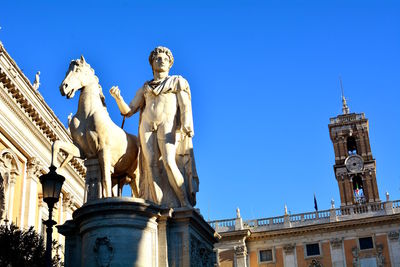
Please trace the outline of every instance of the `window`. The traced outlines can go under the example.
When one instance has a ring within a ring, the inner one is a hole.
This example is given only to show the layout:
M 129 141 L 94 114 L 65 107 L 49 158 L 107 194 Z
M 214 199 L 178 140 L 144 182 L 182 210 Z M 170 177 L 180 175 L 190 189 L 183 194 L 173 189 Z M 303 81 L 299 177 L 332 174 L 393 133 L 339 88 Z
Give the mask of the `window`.
M 313 243 L 311 244 L 306 244 L 306 255 L 307 257 L 312 256 L 316 256 L 320 255 L 320 250 L 319 243 Z
M 359 242 L 360 250 L 372 249 L 374 248 L 373 244 L 373 240 L 372 237 L 365 237 L 363 238 L 359 238 Z
M 357 153 L 357 145 L 356 140 L 353 136 L 349 136 L 347 139 L 347 145 L 348 155 L 358 154 Z
M 355 203 L 362 204 L 366 202 L 366 201 L 363 189 L 363 182 L 361 177 L 357 175 L 353 179 L 353 187 L 354 197 Z
M 273 261 L 273 253 L 272 249 L 269 249 L 265 250 L 260 250 L 259 253 L 259 262 L 269 262 Z

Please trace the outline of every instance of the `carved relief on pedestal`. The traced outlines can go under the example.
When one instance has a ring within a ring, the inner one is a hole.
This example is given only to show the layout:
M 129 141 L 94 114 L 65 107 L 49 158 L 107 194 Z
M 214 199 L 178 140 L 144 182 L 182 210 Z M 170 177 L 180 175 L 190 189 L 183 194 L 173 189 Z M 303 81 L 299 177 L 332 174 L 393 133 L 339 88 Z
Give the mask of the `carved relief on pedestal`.
M 287 244 L 283 246 L 283 251 L 284 249 L 285 254 L 290 254 L 294 253 L 294 251 L 296 244 Z
M 109 267 L 111 263 L 114 253 L 114 249 L 111 245 L 110 241 L 107 237 L 103 237 L 101 238 L 97 238 L 95 242 L 95 245 L 93 250 L 96 255 L 97 263 L 99 267 Z
M 205 246 L 203 242 L 202 242 L 193 235 L 190 235 L 190 260 L 191 266 L 196 267 L 203 267 L 213 266 L 213 251 Z M 236 248 L 235 246 L 235 250 L 236 252 Z

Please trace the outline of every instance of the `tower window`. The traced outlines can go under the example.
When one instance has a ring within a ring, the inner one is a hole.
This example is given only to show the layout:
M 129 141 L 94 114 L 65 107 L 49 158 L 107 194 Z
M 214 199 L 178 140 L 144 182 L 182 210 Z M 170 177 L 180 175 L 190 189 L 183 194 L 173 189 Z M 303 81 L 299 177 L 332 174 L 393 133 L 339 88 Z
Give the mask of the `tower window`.
M 355 138 L 353 136 L 349 136 L 347 139 L 347 146 L 348 154 L 350 155 L 357 154 L 357 144 Z
M 354 198 L 356 203 L 361 204 L 365 203 L 365 198 L 363 190 L 363 185 L 362 178 L 359 176 L 355 176 L 353 179 L 353 186 Z

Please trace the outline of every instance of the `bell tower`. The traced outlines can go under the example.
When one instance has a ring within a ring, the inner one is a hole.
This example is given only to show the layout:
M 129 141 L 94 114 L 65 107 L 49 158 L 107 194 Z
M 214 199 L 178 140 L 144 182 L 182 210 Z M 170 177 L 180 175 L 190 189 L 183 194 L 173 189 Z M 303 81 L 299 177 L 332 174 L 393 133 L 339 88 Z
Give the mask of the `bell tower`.
M 330 137 L 333 145 L 335 156 L 334 172 L 338 183 L 340 194 L 341 206 L 359 204 L 370 202 L 380 202 L 376 178 L 376 162 L 372 155 L 369 138 L 369 126 L 368 119 L 366 119 L 364 113 L 350 113 L 346 99 L 342 94 L 343 114 L 330 119 L 329 127 Z

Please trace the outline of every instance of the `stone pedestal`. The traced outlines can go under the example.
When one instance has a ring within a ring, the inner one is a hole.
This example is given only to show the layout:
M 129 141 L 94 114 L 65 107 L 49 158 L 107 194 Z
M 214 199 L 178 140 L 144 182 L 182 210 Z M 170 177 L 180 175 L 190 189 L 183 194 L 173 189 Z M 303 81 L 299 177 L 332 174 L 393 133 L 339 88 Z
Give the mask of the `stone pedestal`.
M 213 244 L 218 241 L 214 235 L 214 230 L 195 209 L 183 208 L 178 208 L 173 211 L 172 218 L 169 219 L 167 228 L 168 234 L 168 259 L 169 267 L 184 267 L 188 266 L 195 267 L 210 267 L 214 266 L 215 259 L 215 255 L 213 251 Z
M 150 267 L 167 266 L 171 267 L 202 266 L 213 266 L 213 244 L 217 241 L 214 235 L 214 231 L 196 210 L 187 208 L 171 209 L 162 207 L 140 199 L 118 197 L 93 200 L 85 204 L 73 213 L 73 220 L 69 220 L 63 225 L 57 227 L 59 232 L 65 236 L 65 267 L 94 267 L 139 266 Z

